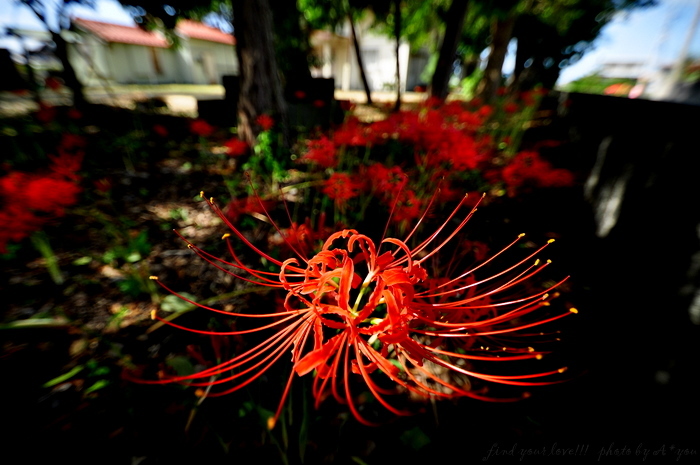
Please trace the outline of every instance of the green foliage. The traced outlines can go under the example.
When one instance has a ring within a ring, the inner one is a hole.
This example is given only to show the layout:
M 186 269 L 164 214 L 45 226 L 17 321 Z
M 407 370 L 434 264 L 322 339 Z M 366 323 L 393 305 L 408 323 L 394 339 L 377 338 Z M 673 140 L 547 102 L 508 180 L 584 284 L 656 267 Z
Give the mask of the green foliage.
M 604 94 L 606 89 L 612 85 L 621 84 L 632 86 L 636 83 L 636 79 L 620 78 L 609 78 L 603 77 L 596 73 L 593 74 L 568 83 L 562 86 L 561 90 L 568 92 L 576 92 L 596 94 Z

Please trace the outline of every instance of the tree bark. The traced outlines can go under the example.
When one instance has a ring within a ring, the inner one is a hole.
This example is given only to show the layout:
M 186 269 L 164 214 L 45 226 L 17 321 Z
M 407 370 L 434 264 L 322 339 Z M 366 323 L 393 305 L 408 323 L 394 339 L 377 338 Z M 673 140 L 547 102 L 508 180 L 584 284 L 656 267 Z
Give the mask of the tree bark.
M 492 41 L 486 67 L 484 71 L 484 75 L 477 89 L 477 97 L 481 98 L 484 102 L 491 102 L 495 99 L 498 89 L 501 85 L 502 81 L 502 69 L 508 46 L 512 36 L 515 20 L 515 12 L 510 12 L 506 18 L 496 18 L 493 23 L 492 30 Z
M 444 100 L 447 96 L 449 91 L 449 81 L 451 74 L 451 69 L 457 50 L 461 33 L 463 29 L 469 2 L 468 0 L 453 0 L 448 11 L 445 33 L 443 39 L 440 49 L 438 61 L 431 81 L 430 92 L 431 96 Z
M 83 108 L 87 102 L 83 93 L 84 86 L 79 80 L 69 59 L 68 54 L 67 43 L 60 33 L 60 26 L 61 18 L 64 17 L 65 9 L 68 3 L 65 1 L 59 5 L 56 14 L 59 19 L 59 30 L 55 31 L 51 28 L 43 10 L 37 2 L 31 2 L 24 0 L 22 3 L 29 7 L 36 16 L 44 25 L 51 35 L 52 40 L 55 45 L 55 49 L 54 53 L 61 63 L 63 68 L 62 76 L 65 84 L 73 92 L 73 105 L 79 108 Z M 30 67 L 28 61 L 27 66 Z
M 279 70 L 286 86 L 291 82 L 297 82 L 308 84 L 312 78 L 309 66 L 309 48 L 308 38 L 300 25 L 300 15 L 296 0 L 284 0 L 275 2 L 275 7 L 272 15 L 274 30 L 280 38 L 283 34 L 284 40 L 275 41 L 276 57 Z
M 55 54 L 62 64 L 63 70 L 62 76 L 65 84 L 73 92 L 73 103 L 76 108 L 83 108 L 87 103 L 84 93 L 84 87 L 78 78 L 68 56 L 68 52 L 67 43 L 60 33 L 51 31 L 52 40 L 55 45 Z
M 350 13 L 348 13 L 348 18 L 350 25 L 353 44 L 363 85 L 366 95 L 367 100 L 367 104 L 372 105 L 371 91 L 369 85 L 365 71 L 363 60 L 361 53 L 360 46 L 355 27 L 353 19 Z
M 275 57 L 272 14 L 268 0 L 249 1 L 245 0 L 232 0 L 234 15 L 234 31 L 236 39 L 236 52 L 238 57 L 240 86 L 238 105 L 238 134 L 241 139 L 253 145 L 262 128 L 255 122 L 258 116 L 266 114 L 276 119 L 286 132 L 286 106 L 284 101 L 281 82 Z M 285 144 L 289 143 L 285 133 Z
M 400 109 L 401 103 L 401 84 L 400 61 L 400 49 L 401 27 L 401 21 L 402 17 L 401 15 L 400 0 L 394 0 L 394 32 L 396 44 L 395 46 L 396 64 L 396 77 L 397 93 L 393 111 L 397 113 Z

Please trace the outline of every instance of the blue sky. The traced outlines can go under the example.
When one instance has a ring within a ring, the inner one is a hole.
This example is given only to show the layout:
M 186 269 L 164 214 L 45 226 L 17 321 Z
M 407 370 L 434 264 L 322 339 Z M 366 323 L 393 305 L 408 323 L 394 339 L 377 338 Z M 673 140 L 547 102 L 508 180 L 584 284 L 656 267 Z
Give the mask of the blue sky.
M 659 0 L 659 6 L 620 14 L 603 29 L 601 36 L 596 40 L 595 48 L 587 53 L 579 62 L 563 70 L 559 83 L 564 83 L 592 73 L 606 61 L 642 61 L 651 65 L 658 64 L 670 64 L 679 54 L 690 27 L 692 18 L 700 0 Z M 116 0 L 97 0 L 95 9 L 80 7 L 72 7 L 72 14 L 79 17 L 121 24 L 134 24 L 130 16 Z M 7 26 L 29 29 L 41 29 L 42 25 L 28 9 L 14 0 L 0 0 L 0 32 Z M 691 55 L 700 56 L 700 33 L 696 33 L 690 48 Z M 0 46 L 17 50 L 17 44 L 11 39 L 0 38 Z
M 657 7 L 634 10 L 630 13 L 621 13 L 605 27 L 595 43 L 595 48 L 587 52 L 579 62 L 563 70 L 559 82 L 564 83 L 591 73 L 605 62 L 614 61 L 620 62 L 631 61 L 640 61 L 653 65 L 670 65 L 679 55 L 690 28 L 692 20 L 700 0 L 660 0 Z M 700 33 L 696 30 L 690 48 L 690 55 L 700 56 Z

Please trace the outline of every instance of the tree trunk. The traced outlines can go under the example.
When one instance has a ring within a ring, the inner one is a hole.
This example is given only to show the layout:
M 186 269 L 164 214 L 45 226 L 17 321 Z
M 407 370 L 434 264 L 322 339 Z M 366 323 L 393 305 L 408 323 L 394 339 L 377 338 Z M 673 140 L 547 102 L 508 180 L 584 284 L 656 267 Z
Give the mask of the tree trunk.
M 393 111 L 397 113 L 400 109 L 401 103 L 401 84 L 400 61 L 400 49 L 401 27 L 401 21 L 402 17 L 401 15 L 400 0 L 394 0 L 394 32 L 396 43 L 395 49 L 396 59 L 396 77 L 397 93 Z
M 80 82 L 70 61 L 68 55 L 67 43 L 59 33 L 51 31 L 51 36 L 55 46 L 55 54 L 62 64 L 63 70 L 62 76 L 65 84 L 73 92 L 73 105 L 78 108 L 83 108 L 87 102 L 84 95 L 84 85 Z
M 300 25 L 300 15 L 296 0 L 277 1 L 272 15 L 274 30 L 279 37 L 284 37 L 284 40 L 275 41 L 276 57 L 279 71 L 284 79 L 285 86 L 296 82 L 308 85 L 312 77 L 310 72 L 308 59 L 310 46 L 306 35 Z
M 431 81 L 430 92 L 431 96 L 443 100 L 447 97 L 449 90 L 449 82 L 452 66 L 457 50 L 461 33 L 464 27 L 464 23 L 468 6 L 468 0 L 453 0 L 448 11 L 445 32 L 441 46 L 438 61 Z
M 353 19 L 350 13 L 348 13 L 348 18 L 350 25 L 353 43 L 355 52 L 357 59 L 362 82 L 366 95 L 367 100 L 367 104 L 371 105 L 373 104 L 371 96 L 371 92 L 367 78 L 359 44 Z
M 24 40 L 22 40 L 23 51 L 26 62 L 26 67 L 27 81 L 28 89 L 31 94 L 33 99 L 38 106 L 41 106 L 42 102 L 41 97 L 39 93 L 38 85 L 33 67 L 31 65 L 30 54 L 29 50 L 25 47 Z
M 512 36 L 515 19 L 515 13 L 511 11 L 505 19 L 500 18 L 496 18 L 492 27 L 492 41 L 486 67 L 484 71 L 484 75 L 477 89 L 477 96 L 487 103 L 493 101 L 502 82 L 502 69 L 508 46 Z
M 234 15 L 234 31 L 236 39 L 236 48 L 239 64 L 240 89 L 238 103 L 238 134 L 241 139 L 251 144 L 255 143 L 257 135 L 262 131 L 256 121 L 257 117 L 263 114 L 269 115 L 281 122 L 281 126 L 286 133 L 286 109 L 273 44 L 273 30 L 272 15 L 268 0 L 249 1 L 245 0 L 232 0 Z M 285 137 L 285 144 L 288 144 L 288 137 Z
M 528 59 L 532 58 L 533 52 L 533 48 L 535 41 L 527 31 L 527 27 L 532 23 L 527 16 L 520 16 L 514 27 L 514 32 L 513 36 L 517 39 L 517 46 L 513 73 L 510 79 L 509 92 L 516 92 L 522 86 L 529 73 L 526 71 L 525 64 Z

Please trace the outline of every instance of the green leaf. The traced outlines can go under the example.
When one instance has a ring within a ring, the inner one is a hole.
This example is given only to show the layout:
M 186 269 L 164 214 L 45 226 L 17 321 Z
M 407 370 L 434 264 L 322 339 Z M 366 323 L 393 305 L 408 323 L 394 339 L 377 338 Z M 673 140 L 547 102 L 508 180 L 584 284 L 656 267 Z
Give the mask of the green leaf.
M 66 373 L 50 380 L 43 384 L 42 387 L 46 388 L 54 386 L 59 384 L 71 378 L 84 369 L 84 365 L 78 365 Z
M 103 388 L 109 385 L 111 383 L 107 380 L 103 379 L 97 381 L 92 385 L 85 390 L 85 395 Z
M 72 264 L 76 266 L 81 266 L 89 264 L 92 260 L 92 258 L 88 256 L 83 256 L 73 261 Z
M 190 375 L 194 373 L 194 367 L 190 361 L 186 358 L 182 356 L 175 356 L 166 360 L 166 364 L 175 370 L 178 376 L 186 376 Z
M 163 298 L 163 300 L 160 306 L 161 310 L 168 312 L 181 312 L 190 310 L 196 306 L 174 295 L 168 295 Z M 179 294 L 191 300 L 195 300 L 197 296 L 184 292 L 182 292 Z
M 351 459 L 351 460 L 359 465 L 367 465 L 367 463 L 363 461 L 363 460 L 356 456 L 352 456 Z
M 415 450 L 419 450 L 431 442 L 430 438 L 418 427 L 415 427 L 411 429 L 404 432 L 400 437 L 401 441 L 406 445 L 414 449 Z
M 140 261 L 142 257 L 140 253 L 136 251 L 134 251 L 130 253 L 125 257 L 126 262 L 133 263 Z

